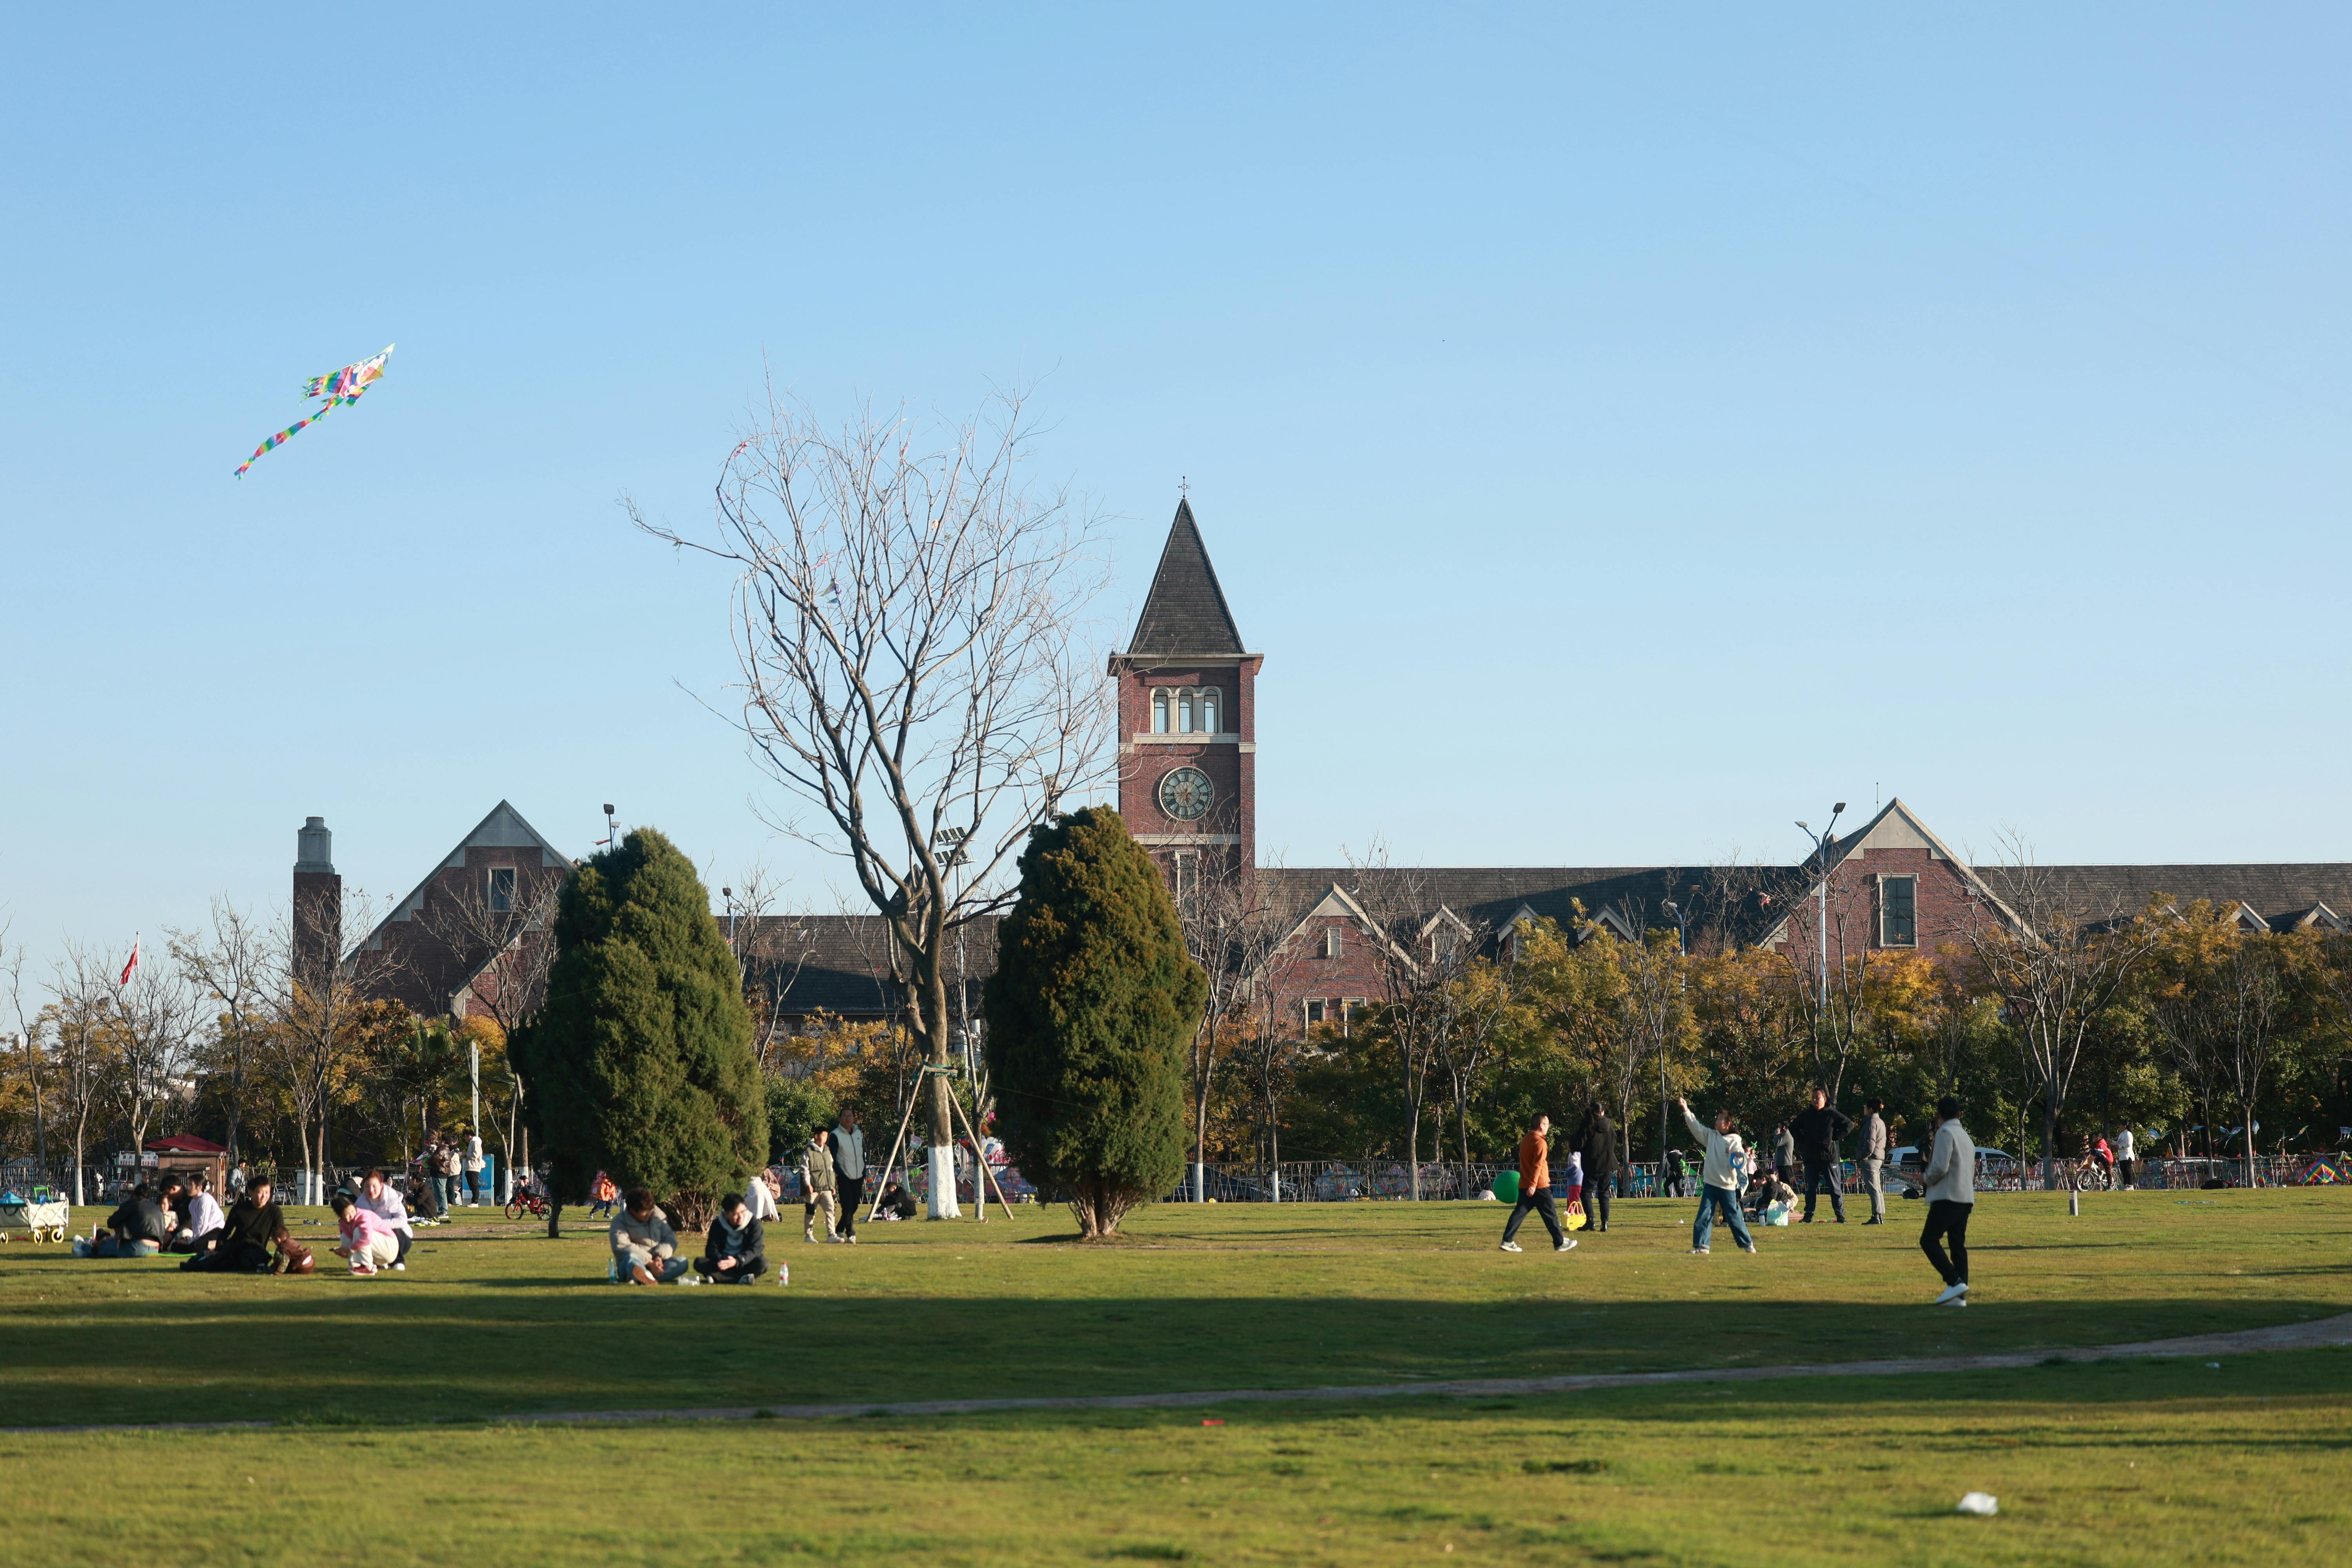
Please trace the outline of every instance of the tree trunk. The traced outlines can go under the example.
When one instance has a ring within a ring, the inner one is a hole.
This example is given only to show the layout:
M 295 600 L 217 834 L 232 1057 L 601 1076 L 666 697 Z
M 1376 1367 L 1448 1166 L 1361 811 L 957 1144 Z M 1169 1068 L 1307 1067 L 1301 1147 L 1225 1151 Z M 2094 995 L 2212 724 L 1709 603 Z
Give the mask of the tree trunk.
M 2042 1160 L 2045 1191 L 2055 1191 L 2057 1187 L 2055 1155 L 2057 1113 L 2057 1092 L 2053 1078 L 2045 1089 L 2042 1131 Z
M 560 1224 L 562 1206 L 562 1200 L 551 1196 L 550 1200 L 547 1236 L 551 1239 L 561 1239 Z
M 2249 1188 L 2260 1185 L 2257 1173 L 2254 1135 L 2254 1118 L 2252 1103 L 2247 1103 L 2242 1107 L 2243 1140 L 2248 1166 Z

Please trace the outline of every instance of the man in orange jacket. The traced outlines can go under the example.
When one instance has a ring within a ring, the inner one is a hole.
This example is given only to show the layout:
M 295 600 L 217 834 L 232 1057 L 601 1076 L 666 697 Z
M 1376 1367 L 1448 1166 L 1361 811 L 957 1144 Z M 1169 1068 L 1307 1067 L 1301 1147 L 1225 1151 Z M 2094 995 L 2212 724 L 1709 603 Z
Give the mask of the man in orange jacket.
M 1500 1249 L 1516 1254 L 1523 1250 L 1514 1238 L 1530 1207 L 1539 1213 L 1552 1238 L 1556 1253 L 1573 1249 L 1578 1243 L 1565 1235 L 1550 1191 L 1547 1141 L 1550 1124 L 1549 1115 L 1541 1115 L 1518 1146 L 1519 1191 L 1517 1200 L 1506 1226 Z

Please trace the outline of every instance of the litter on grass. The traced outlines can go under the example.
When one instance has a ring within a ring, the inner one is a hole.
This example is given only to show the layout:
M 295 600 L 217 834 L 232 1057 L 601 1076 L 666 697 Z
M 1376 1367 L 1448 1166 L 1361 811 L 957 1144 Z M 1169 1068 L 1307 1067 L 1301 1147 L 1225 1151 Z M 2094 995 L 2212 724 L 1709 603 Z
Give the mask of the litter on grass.
M 1998 1505 L 1996 1498 L 1990 1494 L 1979 1491 L 1972 1491 L 1964 1495 L 1957 1506 L 1957 1511 L 1963 1514 L 1989 1517 L 1998 1514 Z

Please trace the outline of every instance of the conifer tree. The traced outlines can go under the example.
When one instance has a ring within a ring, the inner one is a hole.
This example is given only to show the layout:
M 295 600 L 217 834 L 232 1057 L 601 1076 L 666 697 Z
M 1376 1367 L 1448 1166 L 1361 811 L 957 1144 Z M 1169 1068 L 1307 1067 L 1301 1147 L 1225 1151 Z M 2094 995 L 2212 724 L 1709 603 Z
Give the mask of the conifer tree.
M 1090 806 L 1034 829 L 1022 858 L 1019 899 L 1000 927 L 998 965 L 986 988 L 987 1051 L 997 1102 L 997 1125 L 1009 1156 L 1032 1181 L 1066 1196 L 1087 1240 L 1110 1237 L 1129 1209 L 1170 1191 L 1183 1169 L 1186 1049 L 1206 998 L 1206 976 L 1187 954 L 1176 910 L 1159 870 L 1112 809 Z
M 558 1199 L 582 1200 L 597 1169 L 606 1170 L 624 1188 L 641 1185 L 671 1205 L 690 1228 L 704 1228 L 719 1195 L 764 1162 L 767 1147 L 766 1109 L 738 970 L 692 863 L 656 830 L 639 829 L 573 871 L 562 890 L 553 927 L 557 950 L 541 1013 L 512 1042 L 513 1058 L 528 1087 L 525 1108 L 541 1149 L 551 1161 Z

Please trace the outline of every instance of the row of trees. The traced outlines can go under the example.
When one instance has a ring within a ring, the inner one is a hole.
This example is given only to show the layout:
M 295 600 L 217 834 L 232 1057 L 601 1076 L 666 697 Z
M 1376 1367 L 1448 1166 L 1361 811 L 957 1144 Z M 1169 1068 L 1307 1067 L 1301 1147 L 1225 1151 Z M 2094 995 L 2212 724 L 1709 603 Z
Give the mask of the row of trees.
M 2227 1157 L 2332 1145 L 2352 1115 L 2352 935 L 2246 930 L 2236 910 L 2161 898 L 2127 917 L 2094 918 L 2040 874 L 2021 867 L 2011 896 L 1947 951 L 1866 950 L 1832 959 L 1824 978 L 1781 952 L 1714 938 L 1687 952 L 1683 930 L 1661 924 L 1633 935 L 1582 915 L 1565 928 L 1542 920 L 1498 933 L 1428 913 L 1409 873 L 1362 878 L 1359 900 L 1383 950 L 1383 993 L 1367 1010 L 1304 1033 L 1275 1003 L 1297 956 L 1284 941 L 1289 913 L 1254 908 L 1239 889 L 1202 888 L 1184 900 L 1188 940 L 1212 977 L 1211 995 L 1191 1045 L 1191 1131 L 1197 1160 L 1411 1159 L 1416 1188 L 1423 1163 L 1470 1165 L 1503 1156 L 1538 1111 L 1572 1120 L 1597 1100 L 1617 1126 L 1626 1158 L 1656 1158 L 1672 1135 L 1660 1110 L 1684 1094 L 1727 1105 L 1750 1131 L 1769 1133 L 1817 1084 L 1851 1110 L 1875 1093 L 1918 1135 L 1937 1096 L 1958 1094 L 1979 1137 L 2053 1163 L 2093 1134 L 2132 1123 L 2148 1149 Z
M 505 1031 L 493 1015 L 456 1022 L 418 1019 L 383 994 L 389 973 L 381 953 L 322 954 L 317 931 L 335 928 L 283 917 L 265 921 L 219 899 L 206 928 L 168 931 L 161 950 L 110 952 L 69 943 L 46 976 L 30 973 L 22 947 L 0 951 L 0 982 L 12 1025 L 0 1060 L 0 1148 L 47 1171 L 63 1170 L 79 1200 L 89 1194 L 100 1159 L 178 1131 L 221 1141 L 236 1159 L 323 1171 L 331 1164 L 406 1159 L 434 1131 L 470 1116 L 478 1088 L 486 1142 L 512 1154 L 521 1087 L 505 1057 Z

